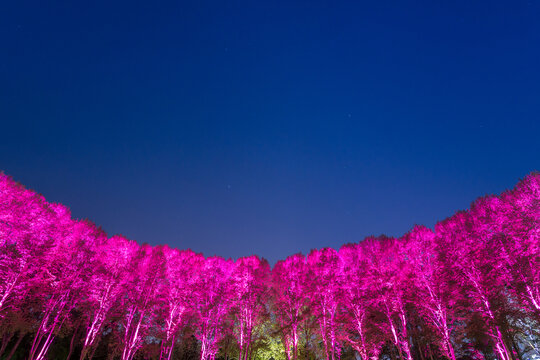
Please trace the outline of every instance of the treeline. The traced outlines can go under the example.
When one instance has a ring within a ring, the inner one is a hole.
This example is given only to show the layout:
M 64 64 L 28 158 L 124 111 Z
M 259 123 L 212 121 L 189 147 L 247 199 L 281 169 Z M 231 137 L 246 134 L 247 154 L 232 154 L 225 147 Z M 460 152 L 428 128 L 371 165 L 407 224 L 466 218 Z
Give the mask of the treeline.
M 216 358 L 245 360 L 352 359 L 436 360 L 479 359 L 524 360 L 540 358 L 540 174 L 534 173 L 523 180 L 511 191 L 477 199 L 468 211 L 462 211 L 436 225 L 434 231 L 419 225 L 400 238 L 374 237 L 336 249 L 328 248 L 291 256 L 271 268 L 266 260 L 253 256 L 234 261 L 161 246 L 140 245 L 121 236 L 109 237 L 91 222 L 73 220 L 67 207 L 46 202 L 42 197 L 0 174 L 0 359 L 159 359 L 212 360 Z

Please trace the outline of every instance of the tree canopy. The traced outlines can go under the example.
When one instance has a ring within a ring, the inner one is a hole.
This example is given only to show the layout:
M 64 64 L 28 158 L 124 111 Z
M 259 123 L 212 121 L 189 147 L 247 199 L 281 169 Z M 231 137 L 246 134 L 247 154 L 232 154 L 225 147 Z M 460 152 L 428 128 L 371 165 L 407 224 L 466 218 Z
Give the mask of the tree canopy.
M 514 189 L 498 195 L 479 198 L 467 209 L 437 223 L 434 229 L 416 226 L 400 238 L 374 237 L 336 249 L 326 248 L 290 256 L 271 267 L 265 259 L 255 256 L 240 258 L 235 261 L 162 246 L 141 245 L 120 235 L 109 237 L 92 222 L 73 219 L 66 206 L 47 202 L 43 197 L 0 174 L 0 359 L 100 358 L 128 360 L 137 358 L 213 360 L 217 358 L 247 360 L 284 358 L 288 360 L 317 359 L 337 360 L 355 355 L 361 359 L 481 359 L 522 360 L 540 358 L 540 174 L 534 172 L 518 183 Z

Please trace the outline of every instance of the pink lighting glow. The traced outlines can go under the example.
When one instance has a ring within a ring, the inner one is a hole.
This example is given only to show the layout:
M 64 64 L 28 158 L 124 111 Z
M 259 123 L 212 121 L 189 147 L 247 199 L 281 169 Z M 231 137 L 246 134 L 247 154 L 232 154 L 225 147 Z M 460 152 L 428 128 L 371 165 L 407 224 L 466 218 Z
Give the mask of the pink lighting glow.
M 67 358 L 93 359 L 101 350 L 118 359 L 150 358 L 172 360 L 183 344 L 194 341 L 201 360 L 214 360 L 219 357 L 246 360 L 259 359 L 273 337 L 280 341 L 286 360 L 308 359 L 310 355 L 328 360 L 339 360 L 355 352 L 362 360 L 383 358 L 405 360 L 450 359 L 476 359 L 523 360 L 540 351 L 540 174 L 533 173 L 520 182 L 513 190 L 476 200 L 470 208 L 438 223 L 433 230 L 419 225 L 400 238 L 372 237 L 355 244 L 346 244 L 338 250 L 327 248 L 290 256 L 271 268 L 267 261 L 256 256 L 246 257 L 234 261 L 161 246 L 140 245 L 121 236 L 109 237 L 91 222 L 72 219 L 69 209 L 49 202 L 0 173 L 0 358 L 11 359 L 17 352 L 32 360 L 50 359 L 55 347 L 65 346 Z

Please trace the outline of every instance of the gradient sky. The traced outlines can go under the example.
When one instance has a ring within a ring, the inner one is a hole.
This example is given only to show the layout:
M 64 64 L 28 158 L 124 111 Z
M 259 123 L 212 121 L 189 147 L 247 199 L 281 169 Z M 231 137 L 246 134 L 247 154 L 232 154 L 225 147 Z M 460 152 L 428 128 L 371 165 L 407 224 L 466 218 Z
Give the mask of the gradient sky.
M 416 223 L 430 226 L 466 207 L 477 197 L 513 187 L 520 178 L 540 167 L 540 1 L 344 1 L 189 1 L 159 2 L 115 1 L 3 1 L 0 12 L 0 168 L 26 186 L 70 207 L 75 217 L 91 219 L 110 234 L 121 233 L 142 243 L 161 244 L 234 258 L 256 253 L 274 262 L 291 254 L 325 246 L 337 247 L 372 234 L 402 235 Z

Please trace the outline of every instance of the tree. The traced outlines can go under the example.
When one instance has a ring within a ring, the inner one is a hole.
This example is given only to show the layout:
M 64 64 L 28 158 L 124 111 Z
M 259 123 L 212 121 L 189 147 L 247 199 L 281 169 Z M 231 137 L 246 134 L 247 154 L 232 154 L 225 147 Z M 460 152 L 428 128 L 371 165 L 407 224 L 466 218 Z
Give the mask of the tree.
M 448 219 L 436 225 L 436 232 L 439 239 L 439 246 L 448 253 L 447 259 L 452 259 L 450 265 L 455 275 L 454 279 L 459 285 L 462 292 L 466 292 L 468 296 L 472 300 L 478 314 L 483 317 L 487 325 L 487 330 L 495 346 L 495 350 L 501 360 L 510 360 L 511 356 L 503 336 L 494 305 L 502 296 L 501 291 L 504 286 L 498 277 L 491 261 L 492 250 L 486 247 L 486 234 L 491 233 L 479 217 L 473 215 L 474 207 L 472 213 L 460 212 Z M 482 206 L 482 202 L 477 201 L 474 206 Z
M 328 248 L 312 251 L 307 257 L 297 254 L 280 261 L 271 269 L 266 260 L 253 256 L 233 261 L 160 246 L 140 245 L 121 236 L 109 237 L 89 221 L 72 219 L 69 209 L 61 205 L 49 203 L 41 196 L 0 174 L 0 356 L 6 360 L 13 357 L 30 359 L 69 358 L 80 350 L 80 360 L 108 355 L 126 360 L 142 357 L 169 360 L 180 353 L 191 359 L 214 360 L 219 352 L 226 358 L 238 351 L 239 360 L 282 358 L 289 360 L 351 357 L 351 346 L 362 360 L 397 358 L 404 360 L 433 358 L 522 360 L 540 352 L 540 174 L 533 172 L 509 192 L 477 199 L 470 208 L 436 224 L 434 231 L 419 225 L 400 238 L 370 237 L 356 244 L 345 245 L 338 251 Z
M 373 315 L 375 311 L 376 299 L 374 296 L 374 288 L 370 282 L 371 278 L 365 253 L 363 243 L 358 244 L 347 244 L 340 248 L 339 254 L 344 264 L 343 269 L 343 303 L 349 318 L 345 323 L 345 327 L 348 334 L 345 338 L 349 343 L 358 353 L 362 360 L 366 360 L 370 358 L 378 359 L 379 352 L 383 344 L 381 333 L 374 325 L 377 323 Z
M 122 344 L 123 346 L 121 360 L 132 360 L 138 349 L 142 346 L 145 339 L 154 325 L 157 310 L 156 305 L 156 294 L 164 275 L 164 264 L 162 248 L 160 247 L 153 248 L 148 245 L 144 245 L 139 248 L 134 244 L 128 244 L 132 249 L 126 250 L 131 252 L 136 251 L 129 270 L 125 275 L 125 291 L 122 297 L 121 304 L 124 313 L 121 325 L 123 331 Z
M 495 245 L 500 251 L 501 264 L 505 264 L 509 279 L 517 297 L 522 301 L 527 310 L 534 314 L 537 320 L 540 320 L 540 200 L 540 173 L 533 173 L 520 182 L 513 191 L 508 191 L 501 195 L 497 205 L 496 228 Z
M 48 249 L 54 246 L 56 239 L 54 235 L 57 215 L 53 208 L 40 196 L 16 183 L 8 177 L 0 173 L 0 325 L 6 311 L 11 308 L 16 311 L 17 303 L 27 296 L 34 278 L 45 265 L 45 254 Z M 65 211 L 60 207 L 56 207 L 57 212 Z
M 309 267 L 310 278 L 308 280 L 309 292 L 312 304 L 312 311 L 318 319 L 319 325 L 319 333 L 322 339 L 327 360 L 339 360 L 341 351 L 340 337 L 340 326 L 338 318 L 341 308 L 343 292 L 343 263 L 336 250 L 329 248 L 311 251 L 307 258 L 307 263 Z
M 214 360 L 219 349 L 217 345 L 223 339 L 228 328 L 230 328 L 228 322 L 232 306 L 231 297 L 231 274 L 233 267 L 232 261 L 217 257 L 211 257 L 204 260 L 201 256 L 201 264 L 198 270 L 198 274 L 195 289 L 193 293 L 194 297 L 193 306 L 196 318 L 196 328 L 195 335 L 201 344 L 200 360 Z
M 445 250 L 436 248 L 435 235 L 430 229 L 420 226 L 416 226 L 400 240 L 405 244 L 407 260 L 413 273 L 413 279 L 415 286 L 415 304 L 436 332 L 440 340 L 439 349 L 446 357 L 452 360 L 456 359 L 455 353 L 451 340 L 452 331 L 457 318 L 452 310 L 454 306 L 457 294 L 453 293 L 446 278 L 447 272 L 437 253 Z
M 116 236 L 104 241 L 96 249 L 96 260 L 93 270 L 93 275 L 88 283 L 89 294 L 84 306 L 84 312 L 87 318 L 87 324 L 85 330 L 81 354 L 81 360 L 87 357 L 91 359 L 95 350 L 96 341 L 100 341 L 98 337 L 114 306 L 117 305 L 123 290 L 122 284 L 127 277 L 127 272 L 131 270 L 130 265 L 134 261 L 138 246 L 135 242 L 128 240 L 121 236 Z
M 238 259 L 235 263 L 232 273 L 232 282 L 233 280 L 232 294 L 234 301 L 236 323 L 235 321 L 236 332 L 234 332 L 239 348 L 239 360 L 248 360 L 251 352 L 251 345 L 254 328 L 258 326 L 264 321 L 267 310 L 265 304 L 269 293 L 268 289 L 270 277 L 270 267 L 267 261 L 256 256 L 252 256 Z
M 392 340 L 398 351 L 399 357 L 403 360 L 403 352 L 407 360 L 412 360 L 408 334 L 408 324 L 405 309 L 405 288 L 408 284 L 406 278 L 408 271 L 406 265 L 400 257 L 399 243 L 395 238 L 381 237 L 379 238 L 371 238 L 364 240 L 363 244 L 371 280 L 370 282 L 375 289 L 376 305 L 385 316 L 392 335 Z
M 283 261 L 279 261 L 275 266 L 272 273 L 273 304 L 275 317 L 281 329 L 282 335 L 282 340 L 288 360 L 298 360 L 299 326 L 303 318 L 309 310 L 310 300 L 307 295 L 308 289 L 309 270 L 304 256 L 300 254 L 290 256 Z
M 163 325 L 160 355 L 161 360 L 170 360 L 172 355 L 177 337 L 180 331 L 186 324 L 192 310 L 191 305 L 194 302 L 193 295 L 197 279 L 196 274 L 201 264 L 201 260 L 200 256 L 189 250 L 185 251 L 179 251 L 166 246 L 163 248 L 165 260 L 165 282 L 161 288 L 158 301 L 163 320 Z
M 56 335 L 72 311 L 87 295 L 87 289 L 86 284 L 90 278 L 95 258 L 93 251 L 101 237 L 101 231 L 92 224 L 86 221 L 72 222 L 67 211 L 59 212 L 64 209 L 60 207 L 56 209 L 59 216 L 57 227 L 53 235 L 56 240 L 55 246 L 46 254 L 47 265 L 41 274 L 35 278 L 36 284 L 40 297 L 40 301 L 43 305 L 42 316 L 30 350 L 30 359 L 40 360 L 44 359 Z

